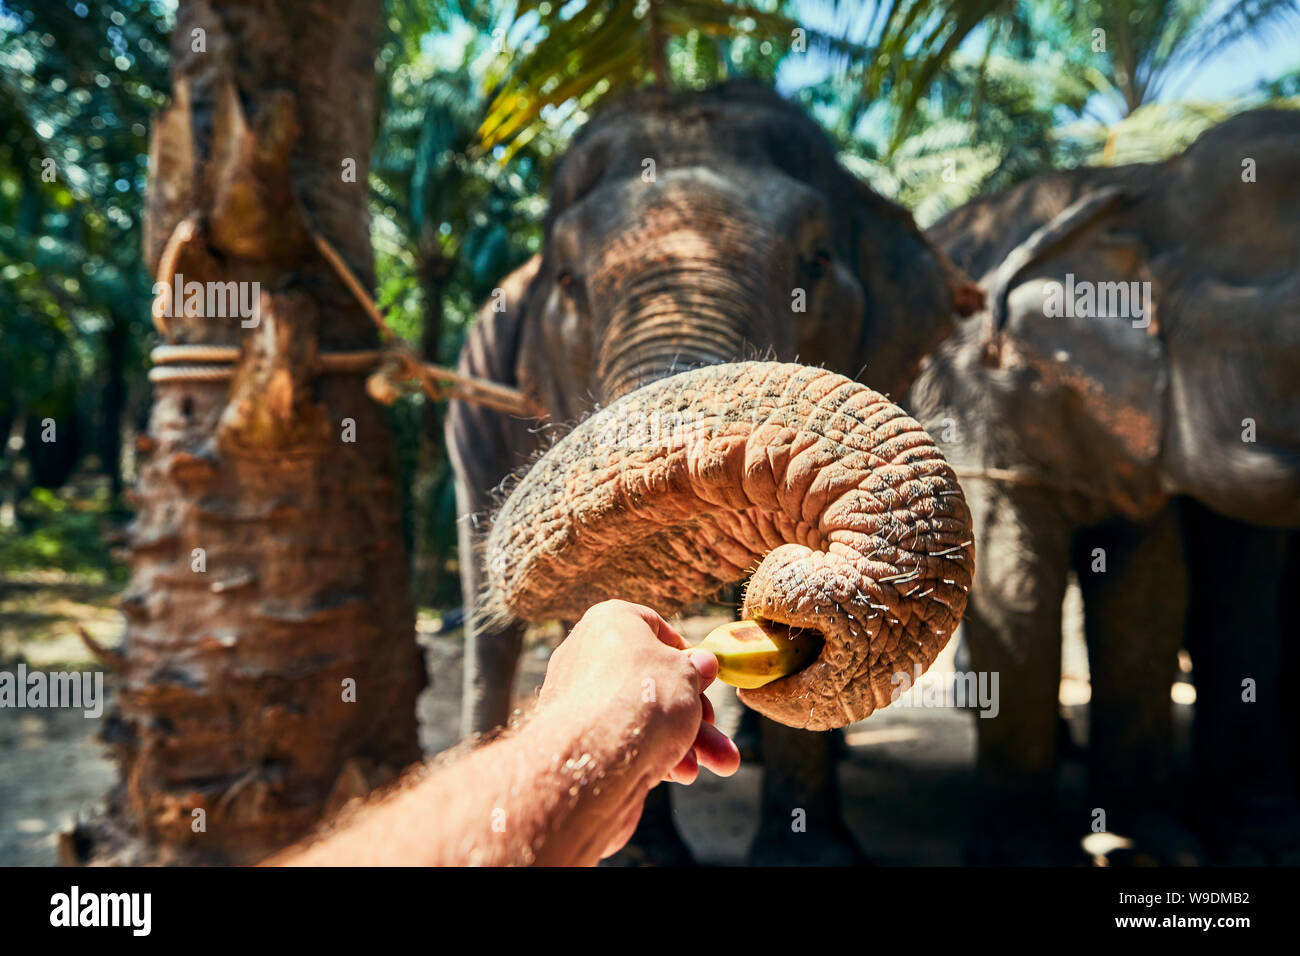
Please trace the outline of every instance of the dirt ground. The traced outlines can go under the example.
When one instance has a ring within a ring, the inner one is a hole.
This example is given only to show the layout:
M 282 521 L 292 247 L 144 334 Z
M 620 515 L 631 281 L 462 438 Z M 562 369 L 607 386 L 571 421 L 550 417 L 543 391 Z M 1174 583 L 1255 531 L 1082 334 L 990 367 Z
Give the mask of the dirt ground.
M 961 863 L 966 836 L 973 823 L 970 802 L 975 744 L 973 716 L 959 708 L 892 707 L 846 729 L 846 748 L 839 770 L 846 820 L 871 862 L 884 865 L 955 865 Z M 55 865 L 59 833 L 78 812 L 98 800 L 114 780 L 115 772 L 95 737 L 100 721 L 84 719 L 78 710 L 0 711 L 0 865 Z M 112 588 L 63 579 L 56 575 L 0 583 L 0 669 L 10 669 L 20 656 L 30 667 L 69 668 L 94 666 L 72 627 L 79 620 L 107 647 L 120 642 L 121 620 L 112 607 Z M 680 831 L 702 864 L 741 865 L 757 824 L 761 766 L 747 766 L 726 781 L 705 772 L 693 787 L 672 786 L 672 800 Z M 422 615 L 417 628 L 429 663 L 430 685 L 420 701 L 421 744 L 430 756 L 452 745 L 457 739 L 463 641 L 460 631 L 442 632 L 434 615 Z M 1067 601 L 1062 707 L 1077 742 L 1086 735 L 1087 667 L 1079 625 L 1081 607 L 1075 590 Z M 557 628 L 540 629 L 530 637 L 515 691 L 525 705 L 540 684 L 552 644 L 562 636 Z M 733 690 L 717 683 L 710 691 L 722 729 L 734 730 L 742 712 Z M 1068 762 L 1061 778 L 1063 813 L 1077 803 L 1082 820 L 1082 769 Z M 695 642 L 726 617 L 691 617 L 679 624 L 688 640 Z M 951 681 L 955 641 L 926 676 L 925 682 Z M 1175 704 L 1185 723 L 1190 707 Z

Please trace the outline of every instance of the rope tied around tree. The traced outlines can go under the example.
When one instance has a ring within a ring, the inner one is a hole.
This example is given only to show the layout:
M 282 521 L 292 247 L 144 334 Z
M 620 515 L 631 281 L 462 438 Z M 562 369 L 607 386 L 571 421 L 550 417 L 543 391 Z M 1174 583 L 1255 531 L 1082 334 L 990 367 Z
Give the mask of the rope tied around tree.
M 454 399 L 525 418 L 539 417 L 534 404 L 517 389 L 423 362 L 413 348 L 391 329 L 375 302 L 329 241 L 314 231 L 310 231 L 314 244 L 380 332 L 383 348 L 370 350 L 320 352 L 317 357 L 317 371 L 322 374 L 367 374 L 366 389 L 372 400 L 391 406 L 404 392 L 420 390 L 433 401 Z M 242 352 L 238 346 L 174 344 L 163 316 L 157 308 L 152 310 L 155 328 L 168 343 L 150 351 L 155 367 L 148 373 L 150 382 L 213 382 L 231 379 Z M 182 247 L 197 236 L 199 229 L 197 218 L 190 215 L 177 224 L 164 247 L 157 271 L 158 284 L 169 283 Z

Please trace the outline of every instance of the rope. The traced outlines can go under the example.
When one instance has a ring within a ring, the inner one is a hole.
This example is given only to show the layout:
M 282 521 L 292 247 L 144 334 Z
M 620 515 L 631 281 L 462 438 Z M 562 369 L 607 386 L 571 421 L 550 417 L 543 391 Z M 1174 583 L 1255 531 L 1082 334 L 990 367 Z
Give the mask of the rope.
M 379 350 L 366 350 L 362 351 L 334 352 L 319 353 L 318 358 L 319 367 L 322 372 L 339 374 L 356 373 L 366 373 L 372 371 L 387 354 Z
M 181 249 L 197 235 L 198 229 L 197 217 L 192 213 L 176 224 L 163 249 L 155 276 L 157 283 L 164 286 L 164 292 L 159 294 L 168 296 L 170 304 L 174 306 L 176 290 L 172 288 L 176 263 Z M 163 316 L 159 314 L 156 299 L 151 309 L 151 315 L 155 328 L 164 339 L 171 337 Z
M 149 373 L 149 381 L 214 381 L 229 378 L 233 373 L 233 366 L 239 359 L 241 352 L 240 347 L 212 345 L 168 345 L 154 348 L 149 355 L 155 366 Z M 317 356 L 317 371 L 327 374 L 371 373 L 386 355 L 380 350 L 324 352 Z
M 959 480 L 985 480 L 1014 485 L 1043 488 L 1054 491 L 1063 491 L 1101 500 L 1108 500 L 1109 496 L 1084 483 L 1053 478 L 1045 475 L 999 468 L 975 469 L 953 468 Z
M 178 365 L 176 366 L 154 368 L 149 371 L 148 379 L 151 383 L 172 382 L 211 382 L 229 380 L 233 375 L 233 366 L 212 366 Z
M 185 344 L 185 345 L 164 345 L 155 347 L 150 354 L 151 361 L 156 365 L 191 362 L 208 363 L 236 363 L 242 351 L 238 346 Z
M 411 347 L 392 331 L 374 301 L 337 252 L 323 236 L 313 232 L 312 237 L 322 255 L 333 268 L 379 330 L 382 338 L 390 344 L 386 354 L 398 362 L 401 378 L 416 378 L 422 388 L 431 399 L 452 398 L 526 418 L 541 417 L 541 412 L 519 390 L 422 362 Z
M 241 349 L 236 346 L 208 345 L 168 345 L 155 347 L 150 354 L 151 361 L 156 365 L 217 364 L 236 364 L 241 354 Z M 322 352 L 316 357 L 319 371 L 339 373 L 353 372 L 358 373 L 371 371 L 387 354 L 380 350 Z
M 371 297 L 330 243 L 313 230 L 311 234 L 315 245 L 379 330 L 385 347 L 378 350 L 323 352 L 317 355 L 317 371 L 326 374 L 368 374 L 367 391 L 376 400 L 390 405 L 402 391 L 399 382 L 412 382 L 432 400 L 454 399 L 524 418 L 541 417 L 541 412 L 520 390 L 423 362 L 413 348 L 393 331 Z M 168 344 L 152 349 L 151 357 L 156 367 L 149 371 L 150 382 L 214 382 L 229 379 L 242 352 L 239 346 Z M 162 252 L 157 273 L 159 283 L 170 283 L 181 248 L 198 234 L 198 220 L 193 214 L 177 223 Z M 170 330 L 154 308 L 153 323 L 164 339 L 170 339 Z

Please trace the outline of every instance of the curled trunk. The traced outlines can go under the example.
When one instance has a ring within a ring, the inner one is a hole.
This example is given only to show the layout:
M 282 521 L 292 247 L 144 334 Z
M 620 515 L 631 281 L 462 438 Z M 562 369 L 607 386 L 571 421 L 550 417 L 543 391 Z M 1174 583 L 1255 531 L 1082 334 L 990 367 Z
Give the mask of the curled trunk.
M 673 376 L 624 396 L 577 427 L 530 470 L 498 513 L 488 542 L 489 610 L 529 620 L 578 616 L 596 601 L 617 597 L 645 602 L 665 614 L 747 577 L 744 616 L 819 631 L 825 642 L 817 661 L 794 675 L 740 694 L 747 704 L 783 724 L 817 730 L 843 726 L 884 706 L 935 659 L 962 617 L 974 566 L 970 514 L 953 471 L 920 425 L 879 394 L 836 373 L 792 364 L 749 362 L 705 368 Z

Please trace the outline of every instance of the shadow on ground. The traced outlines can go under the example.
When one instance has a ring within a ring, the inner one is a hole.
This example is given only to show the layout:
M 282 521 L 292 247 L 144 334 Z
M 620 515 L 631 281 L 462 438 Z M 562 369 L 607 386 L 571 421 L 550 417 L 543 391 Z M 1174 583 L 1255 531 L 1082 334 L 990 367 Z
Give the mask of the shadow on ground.
M 900 707 L 896 705 L 848 728 L 839 772 L 847 823 L 871 862 L 883 865 L 961 865 L 968 835 L 980 822 L 973 818 L 974 716 L 954 707 Z M 101 721 L 84 718 L 79 710 L 0 711 L 0 865 L 54 865 L 58 858 L 58 834 L 78 811 L 101 799 L 116 775 L 96 737 Z M 111 607 L 112 589 L 32 583 L 0 589 L 0 669 L 10 669 L 20 657 L 30 666 L 57 668 L 94 666 L 72 630 L 76 621 L 89 621 L 94 636 L 109 647 L 120 641 L 121 621 Z M 692 788 L 669 785 L 679 829 L 701 864 L 742 865 L 757 824 L 761 767 L 750 765 L 726 781 L 704 772 Z M 435 617 L 421 616 L 418 638 L 426 649 L 431 683 L 419 702 L 421 744 L 431 756 L 457 743 L 463 645 L 460 631 L 440 632 Z M 1061 708 L 1081 741 L 1086 723 L 1087 677 L 1081 637 L 1074 627 L 1067 627 Z M 551 648 L 563 635 L 554 627 L 534 629 L 527 642 L 515 689 L 521 707 L 528 707 L 543 677 Z M 1070 819 L 1086 820 L 1080 766 L 1069 761 L 1062 772 L 1061 813 Z M 742 710 L 733 690 L 717 683 L 710 691 L 722 729 L 734 732 Z M 692 644 L 727 617 L 722 613 L 685 619 L 679 626 Z M 954 641 L 924 680 L 944 682 L 952 669 Z

